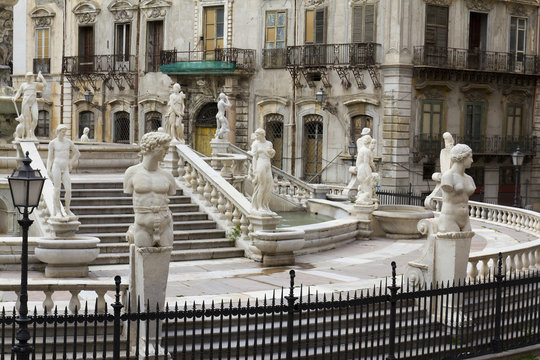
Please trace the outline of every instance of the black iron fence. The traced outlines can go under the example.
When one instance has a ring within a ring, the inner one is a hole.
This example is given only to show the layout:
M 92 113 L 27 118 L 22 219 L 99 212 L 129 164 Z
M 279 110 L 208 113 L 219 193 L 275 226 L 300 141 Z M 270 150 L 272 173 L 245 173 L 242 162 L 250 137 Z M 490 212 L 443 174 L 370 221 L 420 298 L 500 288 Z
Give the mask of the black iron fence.
M 135 72 L 135 55 L 92 55 L 90 56 L 69 56 L 63 58 L 63 72 L 67 74 L 104 73 L 122 73 Z
M 474 154 L 491 155 L 510 155 L 519 147 L 522 152 L 527 155 L 535 155 L 537 146 L 537 136 L 479 136 L 475 137 L 471 136 L 454 136 L 455 143 L 463 143 L 470 146 Z M 415 153 L 435 156 L 439 155 L 440 151 L 444 146 L 444 142 L 441 134 L 419 134 L 414 137 L 414 141 L 413 148 Z
M 424 206 L 424 201 L 427 195 L 417 194 L 412 191 L 412 184 L 409 184 L 409 188 L 407 191 L 403 190 L 391 190 L 377 189 L 376 193 L 379 200 L 379 204 L 384 205 L 405 205 Z
M 522 53 L 502 52 L 498 52 L 464 49 L 442 47 L 426 46 L 416 46 L 414 50 L 413 64 L 416 65 L 437 67 L 442 68 L 472 70 L 491 72 L 516 73 L 527 74 L 540 74 L 540 63 L 539 58 L 535 55 L 526 55 Z
M 252 72 L 255 70 L 255 50 L 250 49 L 228 48 L 218 48 L 210 51 L 199 51 L 195 50 L 183 51 L 179 51 L 175 49 L 161 51 L 161 65 L 171 64 L 177 62 L 211 61 L 220 61 L 235 64 L 236 69 Z
M 120 303 L 120 277 L 116 278 L 116 301 L 111 305 L 113 313 L 84 310 L 73 314 L 55 311 L 51 314 L 38 314 L 35 310 L 30 319 L 31 343 L 34 349 L 31 359 L 67 358 L 75 359 L 308 359 L 462 359 L 540 343 L 540 275 L 538 270 L 505 278 L 500 254 L 497 274 L 484 280 L 453 284 L 437 284 L 428 287 L 412 288 L 406 283 L 399 283 L 393 262 L 390 282 L 371 289 L 322 296 L 308 288 L 295 286 L 295 272 L 290 270 L 290 285 L 288 289 L 267 299 L 235 303 L 226 301 L 167 307 L 152 312 L 143 310 L 140 303 L 135 310 Z M 16 332 L 15 313 L 9 315 L 3 309 L 0 315 L 0 359 L 9 359 Z

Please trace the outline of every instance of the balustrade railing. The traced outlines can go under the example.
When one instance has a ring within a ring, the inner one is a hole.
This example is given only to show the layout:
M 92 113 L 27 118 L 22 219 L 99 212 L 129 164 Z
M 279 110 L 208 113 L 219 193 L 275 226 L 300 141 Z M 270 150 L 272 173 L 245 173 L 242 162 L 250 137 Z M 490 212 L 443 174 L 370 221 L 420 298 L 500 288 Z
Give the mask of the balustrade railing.
M 516 53 L 496 52 L 454 48 L 427 46 L 416 46 L 414 50 L 413 64 L 443 68 L 473 70 L 493 72 L 533 74 L 538 74 L 540 71 L 539 61 L 537 55 L 527 55 Z
M 374 65 L 380 63 L 380 44 L 372 43 L 348 43 L 344 44 L 310 44 L 298 46 L 291 46 L 287 47 L 287 66 L 322 66 L 345 65 L 354 65 L 365 66 Z
M 67 74 L 101 73 L 120 73 L 135 72 L 135 55 L 92 55 L 90 56 L 69 56 L 63 58 L 63 72 Z
M 163 50 L 161 53 L 161 65 L 171 64 L 177 62 L 213 61 L 220 61 L 228 63 L 234 63 L 237 69 L 253 72 L 255 69 L 255 58 L 256 52 L 252 49 L 226 48 L 220 48 L 209 51 L 210 50 L 197 50 L 179 51 L 175 49 L 171 50 Z

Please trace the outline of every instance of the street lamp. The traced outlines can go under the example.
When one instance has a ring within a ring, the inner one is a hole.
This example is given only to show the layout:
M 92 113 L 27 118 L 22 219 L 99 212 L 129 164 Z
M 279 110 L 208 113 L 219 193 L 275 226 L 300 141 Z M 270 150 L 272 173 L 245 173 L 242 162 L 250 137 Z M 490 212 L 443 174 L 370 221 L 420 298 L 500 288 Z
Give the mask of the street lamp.
M 18 343 L 12 347 L 12 351 L 16 354 L 16 360 L 29 360 L 29 354 L 33 352 L 33 348 L 28 342 L 30 339 L 30 333 L 28 329 L 28 325 L 31 321 L 28 316 L 27 300 L 28 302 L 27 287 L 28 259 L 28 230 L 33 222 L 28 216 L 38 205 L 45 179 L 41 174 L 39 170 L 35 170 L 30 166 L 31 160 L 29 157 L 29 152 L 26 152 L 26 156 L 23 160 L 23 166 L 13 171 L 12 175 L 7 178 L 8 180 L 12 199 L 14 205 L 24 217 L 18 221 L 22 229 L 21 270 L 20 305 L 18 318 L 15 320 L 19 326 L 16 335 Z
M 352 142 L 348 145 L 349 154 L 351 157 L 351 166 L 354 166 L 355 164 L 355 157 L 357 153 L 357 147 L 354 141 L 350 141 Z
M 512 153 L 512 161 L 515 168 L 515 184 L 514 203 L 514 207 L 520 207 L 519 200 L 519 195 L 518 191 L 519 183 L 519 175 L 520 167 L 522 166 L 524 158 L 525 155 L 520 151 L 519 146 L 516 151 Z
M 321 89 L 316 92 L 316 101 L 321 105 L 323 105 L 325 102 L 327 98 L 327 94 L 325 92 L 323 88 L 319 88 Z
M 91 90 L 87 90 L 84 94 L 85 101 L 91 104 L 93 104 L 93 101 L 94 95 Z

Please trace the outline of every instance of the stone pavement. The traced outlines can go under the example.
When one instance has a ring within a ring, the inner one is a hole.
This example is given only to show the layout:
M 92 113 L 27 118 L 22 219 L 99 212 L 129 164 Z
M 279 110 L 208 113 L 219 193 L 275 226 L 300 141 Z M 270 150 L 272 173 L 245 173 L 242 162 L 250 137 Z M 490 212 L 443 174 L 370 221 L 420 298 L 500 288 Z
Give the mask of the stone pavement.
M 185 301 L 198 303 L 212 301 L 264 298 L 272 296 L 272 291 L 279 291 L 289 285 L 289 269 L 296 269 L 296 285 L 310 286 L 310 292 L 331 293 L 338 291 L 351 291 L 375 287 L 391 275 L 390 261 L 396 261 L 398 274 L 403 273 L 409 261 L 418 257 L 425 239 L 410 240 L 398 240 L 375 238 L 368 241 L 357 241 L 338 248 L 320 253 L 298 256 L 296 265 L 284 267 L 265 267 L 261 264 L 245 258 L 177 262 L 171 263 L 167 293 L 167 302 L 171 304 L 177 302 L 183 305 Z M 472 243 L 471 253 L 483 250 L 495 250 L 536 239 L 536 237 L 527 233 L 480 222 L 472 221 L 473 229 L 476 233 Z M 129 265 L 90 266 L 90 276 L 88 281 L 107 282 L 114 283 L 113 279 L 115 275 L 121 275 L 123 283 L 127 283 L 129 276 Z M 20 281 L 19 271 L 0 271 L 0 281 L 12 283 Z M 0 293 L 0 306 L 4 305 L 8 309 L 13 306 L 17 296 L 12 292 Z M 30 310 L 35 306 L 40 307 L 45 295 L 38 293 L 30 293 Z M 43 273 L 32 271 L 29 275 L 29 283 L 55 280 L 44 278 Z M 60 292 L 53 295 L 56 304 L 61 308 L 63 301 L 68 302 L 70 293 Z M 87 298 L 92 299 L 96 296 L 92 292 L 80 294 L 81 304 Z M 108 293 L 107 302 L 113 302 L 112 293 Z M 69 279 L 69 281 L 87 281 L 85 280 Z

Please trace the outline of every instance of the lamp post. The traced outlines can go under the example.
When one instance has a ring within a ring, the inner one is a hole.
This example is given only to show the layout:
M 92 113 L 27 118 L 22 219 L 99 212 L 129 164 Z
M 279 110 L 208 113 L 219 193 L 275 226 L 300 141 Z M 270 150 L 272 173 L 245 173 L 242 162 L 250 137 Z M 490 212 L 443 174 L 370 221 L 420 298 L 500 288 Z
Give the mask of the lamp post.
M 320 88 L 316 93 L 316 101 L 321 105 L 323 105 L 325 102 L 327 98 L 327 94 L 325 92 L 323 88 Z
M 351 166 L 354 166 L 355 164 L 355 157 L 357 153 L 357 147 L 354 141 L 350 141 L 352 142 L 348 145 L 349 154 L 351 157 Z
M 12 351 L 16 354 L 16 360 L 29 360 L 29 354 L 33 352 L 33 348 L 28 342 L 30 339 L 30 333 L 28 329 L 28 325 L 31 321 L 28 317 L 28 309 L 27 304 L 28 300 L 27 289 L 28 257 L 28 230 L 33 222 L 28 216 L 38 205 L 45 179 L 41 174 L 39 170 L 35 170 L 30 166 L 31 160 L 27 151 L 26 156 L 23 160 L 23 166 L 13 171 L 12 175 L 7 178 L 8 180 L 11 194 L 14 205 L 24 217 L 18 221 L 22 229 L 21 272 L 20 300 L 19 315 L 15 321 L 19 326 L 16 334 L 17 344 L 12 347 Z
M 516 151 L 512 154 L 512 161 L 515 168 L 515 184 L 514 203 L 514 207 L 520 207 L 519 196 L 518 187 L 519 189 L 519 177 L 520 167 L 522 166 L 524 158 L 525 155 L 520 151 L 519 146 Z

